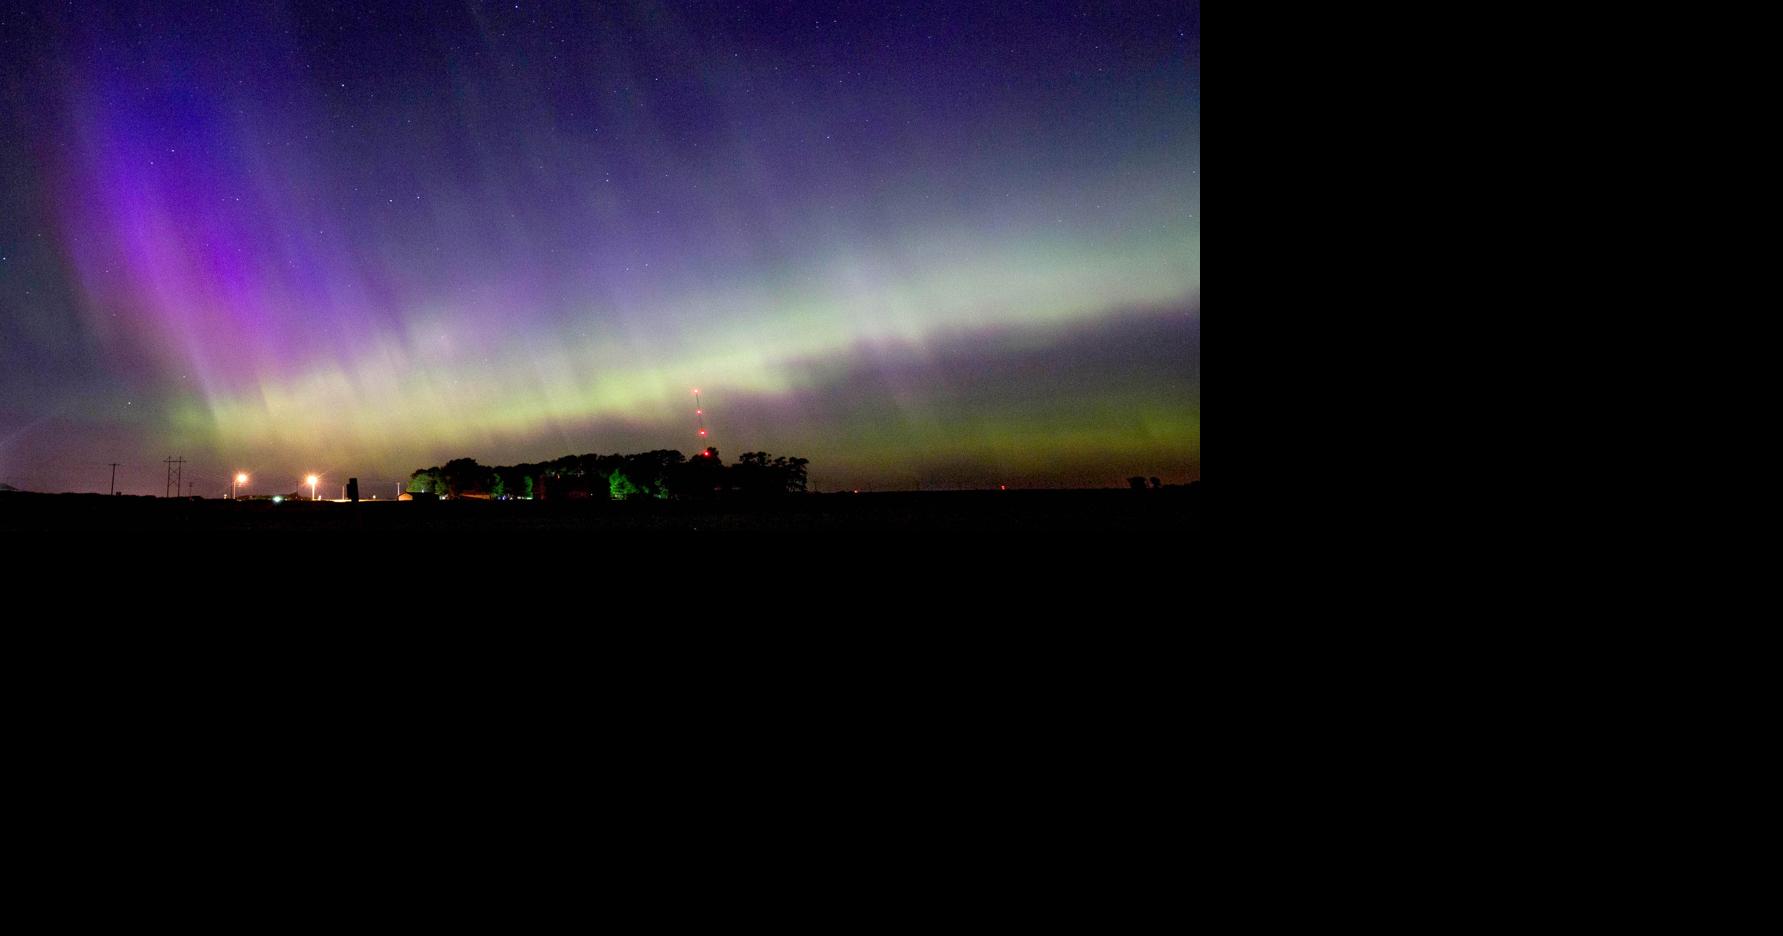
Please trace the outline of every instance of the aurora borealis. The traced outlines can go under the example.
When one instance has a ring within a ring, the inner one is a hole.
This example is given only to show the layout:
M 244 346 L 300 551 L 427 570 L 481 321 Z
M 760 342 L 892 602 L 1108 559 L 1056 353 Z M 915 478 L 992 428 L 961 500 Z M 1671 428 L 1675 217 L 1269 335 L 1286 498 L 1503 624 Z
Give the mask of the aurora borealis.
M 41 490 L 105 490 L 107 462 L 132 493 L 161 493 L 164 456 L 184 455 L 207 494 L 240 469 L 276 487 L 309 471 L 381 482 L 461 455 L 504 465 L 584 452 L 697 451 L 690 388 L 701 388 L 712 443 L 728 458 L 754 449 L 809 458 L 812 489 L 1118 485 L 1135 473 L 1180 483 L 1199 477 L 1199 5 L 1192 3 L 616 3 L 118 4 L 25 3 L 0 12 L 0 482 Z

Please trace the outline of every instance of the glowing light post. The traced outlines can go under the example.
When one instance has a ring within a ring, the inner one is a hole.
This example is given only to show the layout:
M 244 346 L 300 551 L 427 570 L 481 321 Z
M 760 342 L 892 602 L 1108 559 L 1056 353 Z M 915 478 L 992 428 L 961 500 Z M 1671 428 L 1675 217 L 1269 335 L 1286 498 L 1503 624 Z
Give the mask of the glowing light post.
M 319 480 L 318 475 L 311 474 L 306 477 L 306 483 L 312 488 L 312 502 L 316 500 L 316 487 Z
M 245 473 L 237 473 L 232 481 L 231 500 L 238 499 L 238 494 L 237 490 L 238 486 L 248 484 L 249 476 Z

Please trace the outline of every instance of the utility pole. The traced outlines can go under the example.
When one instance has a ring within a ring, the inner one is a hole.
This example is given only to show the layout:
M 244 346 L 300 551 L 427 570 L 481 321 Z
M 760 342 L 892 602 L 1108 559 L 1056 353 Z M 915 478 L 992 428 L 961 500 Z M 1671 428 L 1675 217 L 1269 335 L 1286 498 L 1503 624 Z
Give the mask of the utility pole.
M 183 479 L 183 465 L 185 461 L 182 457 L 176 460 L 170 456 L 164 463 L 167 467 L 167 483 L 164 489 L 164 497 L 170 496 L 169 491 L 180 491 Z
M 110 463 L 111 471 L 111 495 L 116 495 L 115 478 L 115 471 L 119 464 L 120 463 Z

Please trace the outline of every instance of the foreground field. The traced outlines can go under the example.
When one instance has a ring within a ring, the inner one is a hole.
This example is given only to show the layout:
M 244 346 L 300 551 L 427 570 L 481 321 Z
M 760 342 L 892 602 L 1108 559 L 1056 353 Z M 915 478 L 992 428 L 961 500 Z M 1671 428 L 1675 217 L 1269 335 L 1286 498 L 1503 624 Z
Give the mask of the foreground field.
M 711 531 L 715 530 L 1016 531 L 1191 531 L 1199 526 L 1199 484 L 1188 487 L 1141 491 L 1126 490 L 814 494 L 753 503 L 462 501 L 431 503 L 364 502 L 360 504 L 166 499 L 78 494 L 0 493 L 0 531 L 347 531 Z

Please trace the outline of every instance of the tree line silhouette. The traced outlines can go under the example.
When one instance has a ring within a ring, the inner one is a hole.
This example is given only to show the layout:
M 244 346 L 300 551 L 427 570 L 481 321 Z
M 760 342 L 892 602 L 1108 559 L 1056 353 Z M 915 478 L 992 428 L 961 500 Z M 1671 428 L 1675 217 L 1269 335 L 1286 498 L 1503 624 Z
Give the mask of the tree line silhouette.
M 808 458 L 770 456 L 767 452 L 745 452 L 734 465 L 724 466 L 716 448 L 708 448 L 688 459 L 675 449 L 625 455 L 566 455 L 548 462 L 503 466 L 484 466 L 470 458 L 454 459 L 443 465 L 412 472 L 407 490 L 413 495 L 451 498 L 532 499 L 701 499 L 721 497 L 766 498 L 806 492 Z

